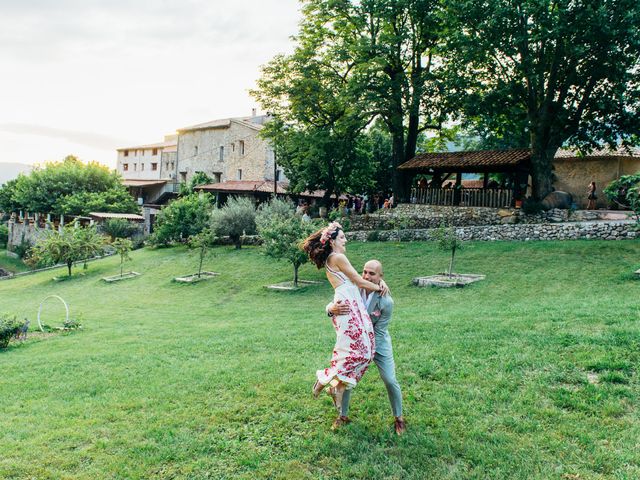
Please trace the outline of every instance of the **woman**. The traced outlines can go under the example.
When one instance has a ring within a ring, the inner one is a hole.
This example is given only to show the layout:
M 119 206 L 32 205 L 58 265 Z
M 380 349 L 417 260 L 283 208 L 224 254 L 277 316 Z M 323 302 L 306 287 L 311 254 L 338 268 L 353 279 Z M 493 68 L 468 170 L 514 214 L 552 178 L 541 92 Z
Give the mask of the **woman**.
M 316 398 L 327 384 L 331 384 L 332 388 L 330 392 L 338 409 L 341 409 L 342 397 L 345 390 L 353 388 L 363 376 L 372 360 L 375 352 L 375 343 L 373 326 L 359 290 L 361 288 L 386 294 L 388 289 L 384 282 L 378 285 L 363 279 L 352 266 L 345 255 L 347 240 L 340 224 L 335 222 L 309 236 L 303 243 L 303 248 L 313 262 L 319 269 L 325 267 L 327 278 L 335 290 L 334 302 L 341 302 L 349 306 L 349 314 L 332 317 L 337 337 L 330 366 L 316 372 L 317 380 L 313 388 L 313 394 Z
M 588 189 L 588 204 L 587 209 L 590 210 L 594 210 L 596 207 L 596 202 L 597 196 L 596 189 L 596 185 L 594 181 L 592 181 L 589 186 Z

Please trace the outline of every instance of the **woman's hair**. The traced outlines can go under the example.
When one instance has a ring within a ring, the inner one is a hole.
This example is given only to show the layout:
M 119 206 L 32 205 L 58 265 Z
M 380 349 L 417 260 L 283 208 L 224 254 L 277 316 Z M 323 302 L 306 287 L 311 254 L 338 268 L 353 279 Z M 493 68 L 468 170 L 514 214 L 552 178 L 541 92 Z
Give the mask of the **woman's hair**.
M 317 231 L 316 231 L 304 240 L 301 247 L 308 255 L 311 261 L 320 269 L 324 267 L 328 258 L 332 251 L 330 240 L 335 239 L 343 228 L 337 222 L 333 222 L 328 226 Z

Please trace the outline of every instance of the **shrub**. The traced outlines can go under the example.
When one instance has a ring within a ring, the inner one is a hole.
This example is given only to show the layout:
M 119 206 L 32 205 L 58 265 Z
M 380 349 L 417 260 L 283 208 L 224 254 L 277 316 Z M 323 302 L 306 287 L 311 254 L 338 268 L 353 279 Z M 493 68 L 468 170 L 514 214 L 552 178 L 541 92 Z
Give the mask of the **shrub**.
M 632 210 L 636 219 L 637 225 L 640 226 L 640 172 L 633 175 L 627 175 L 623 176 L 619 179 L 612 182 L 603 190 L 605 194 L 616 206 Z
M 159 212 L 154 232 L 150 238 L 150 242 L 155 245 L 167 245 L 171 243 L 185 241 L 188 237 L 198 234 L 208 226 L 210 215 L 213 208 L 213 197 L 209 194 L 201 193 L 203 194 L 193 194 L 182 197 L 172 202 Z
M 450 227 L 446 228 L 444 223 L 442 223 L 434 235 L 440 249 L 451 252 L 451 255 L 447 274 L 450 278 L 453 274 L 454 259 L 457 250 L 461 249 L 463 245 L 461 240 L 458 238 L 454 227 Z
M 8 226 L 4 224 L 0 224 L 0 248 L 6 248 L 6 247 L 8 240 Z
M 256 212 L 251 200 L 247 198 L 242 198 L 230 197 L 225 206 L 219 209 L 214 210 L 211 214 L 211 230 L 217 236 L 229 236 L 237 249 L 241 249 L 241 239 L 242 235 L 251 235 L 256 233 Z
M 188 247 L 198 251 L 198 255 L 199 263 L 197 275 L 199 279 L 201 277 L 203 261 L 209 248 L 213 245 L 216 239 L 215 235 L 207 228 L 198 234 L 190 237 L 188 241 Z
M 133 247 L 131 240 L 124 238 L 117 238 L 112 242 L 112 246 L 120 257 L 120 278 L 123 274 L 124 263 L 129 260 L 131 260 L 129 253 Z
M 23 325 L 21 322 L 17 321 L 15 316 L 4 315 L 0 315 L 0 348 L 6 348 L 8 345 L 10 340 L 16 335 Z
M 120 238 L 129 238 L 139 231 L 138 225 L 136 225 L 123 218 L 111 218 L 106 221 L 102 227 L 102 231 L 113 239 Z
M 328 214 L 328 218 L 329 222 L 338 221 L 342 226 L 345 232 L 349 231 L 350 229 L 351 222 L 349 218 L 342 215 L 342 210 L 337 208 L 333 208 L 335 209 L 330 210 Z

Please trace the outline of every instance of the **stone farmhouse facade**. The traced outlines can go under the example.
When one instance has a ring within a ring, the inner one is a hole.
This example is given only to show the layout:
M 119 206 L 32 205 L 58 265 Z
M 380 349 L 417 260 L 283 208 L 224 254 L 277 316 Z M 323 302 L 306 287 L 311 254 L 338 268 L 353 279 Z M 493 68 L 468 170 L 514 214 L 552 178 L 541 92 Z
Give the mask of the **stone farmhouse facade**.
M 258 135 L 268 116 L 254 116 L 221 119 L 178 129 L 176 177 L 178 182 L 189 182 L 195 173 L 202 172 L 211 177 L 213 183 L 250 180 L 255 181 L 273 181 L 275 176 L 277 181 L 285 181 L 284 174 L 281 169 L 274 170 L 275 156 L 272 147 Z
M 170 174 L 175 171 L 177 160 L 177 135 L 166 135 L 163 142 L 151 144 L 128 147 L 124 147 L 117 149 L 117 172 L 126 180 L 158 180 L 163 179 L 170 180 L 174 178 Z

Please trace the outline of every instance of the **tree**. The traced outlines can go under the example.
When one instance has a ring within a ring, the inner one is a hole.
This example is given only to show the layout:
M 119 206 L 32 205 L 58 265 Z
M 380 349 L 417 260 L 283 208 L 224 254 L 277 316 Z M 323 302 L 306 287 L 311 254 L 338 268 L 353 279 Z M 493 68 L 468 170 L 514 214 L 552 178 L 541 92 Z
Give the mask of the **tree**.
M 451 256 L 447 273 L 449 277 L 453 277 L 453 268 L 456 251 L 462 248 L 462 241 L 457 236 L 454 227 L 446 228 L 443 222 L 435 233 L 435 238 L 438 243 L 439 248 L 445 251 L 450 251 Z
M 123 269 L 125 261 L 132 260 L 129 254 L 133 247 L 133 243 L 129 239 L 123 238 L 116 238 L 111 244 L 117 253 L 120 257 L 120 277 L 124 276 L 123 275 Z
M 587 151 L 606 143 L 615 148 L 619 141 L 625 144 L 637 143 L 637 134 L 640 130 L 640 31 L 638 24 L 640 5 L 636 0 L 524 0 L 517 2 L 506 0 L 445 0 L 448 29 L 444 61 L 448 71 L 447 89 L 451 94 L 451 101 L 461 109 L 467 121 L 496 140 L 512 136 L 532 149 L 532 186 L 534 199 L 541 200 L 552 190 L 552 159 L 560 146 L 573 146 Z
M 254 95 L 266 110 L 274 114 L 289 128 L 326 132 L 327 128 L 352 141 L 375 118 L 382 119 L 392 138 L 392 179 L 397 198 L 406 198 L 405 183 L 396 167 L 415 156 L 419 133 L 429 128 L 438 129 L 446 117 L 434 56 L 440 42 L 441 22 L 438 0 L 372 0 L 366 1 L 304 0 L 302 9 L 303 15 L 294 53 L 289 56 L 278 56 L 265 66 Z M 277 147 L 281 137 L 270 135 Z M 274 133 L 266 130 L 265 135 Z
M 166 245 L 173 242 L 185 241 L 188 237 L 199 233 L 208 226 L 210 215 L 213 208 L 213 199 L 211 195 L 207 193 L 195 193 L 175 200 L 160 211 L 150 241 L 155 244 Z
M 132 213 L 140 210 L 120 182 L 120 176 L 106 167 L 95 162 L 84 163 L 74 156 L 69 156 L 60 162 L 52 162 L 36 167 L 27 175 L 21 175 L 9 187 L 9 200 L 5 200 L 5 194 L 0 194 L 1 201 L 14 209 L 21 209 L 31 212 L 65 214 L 86 214 L 88 207 L 106 211 L 112 205 L 120 211 Z
M 182 183 L 180 186 L 180 195 L 187 195 L 193 193 L 196 187 L 202 185 L 213 183 L 213 179 L 204 172 L 196 172 L 191 179 L 189 183 Z
M 116 185 L 102 192 L 80 192 L 62 197 L 57 203 L 57 211 L 67 215 L 87 215 L 91 212 L 134 213 L 140 213 L 140 208 L 124 186 L 120 185 Z
M 269 204 L 264 204 L 258 213 L 256 220 L 259 235 L 262 237 L 264 245 L 264 253 L 272 258 L 288 260 L 292 265 L 294 270 L 293 281 L 294 288 L 298 288 L 298 273 L 299 267 L 308 261 L 308 255 L 300 247 L 300 243 L 315 230 L 316 226 L 312 223 L 304 221 L 300 216 L 295 215 L 295 208 L 288 202 L 274 198 Z
M 216 238 L 210 229 L 206 228 L 201 232 L 197 234 L 190 237 L 188 241 L 188 247 L 191 249 L 195 249 L 198 253 L 199 263 L 197 275 L 199 279 L 201 277 L 203 261 L 209 248 L 214 244 Z
M 54 229 L 46 231 L 46 235 L 37 241 L 31 252 L 31 262 L 45 264 L 56 264 L 63 263 L 67 265 L 68 271 L 68 276 L 71 276 L 71 269 L 74 262 L 89 259 L 101 253 L 104 248 L 105 238 L 97 233 L 95 227 L 82 227 L 76 222 L 66 225 L 59 231 Z
M 242 235 L 251 235 L 256 233 L 256 212 L 252 202 L 249 198 L 243 197 L 230 197 L 226 205 L 221 208 L 213 210 L 211 214 L 210 226 L 212 231 L 217 236 L 229 236 L 235 246 L 236 249 L 240 249 L 242 244 L 241 239 Z
M 20 210 L 20 206 L 14 199 L 16 185 L 18 182 L 17 178 L 8 181 L 0 187 L 0 212 L 3 212 L 7 214 Z

